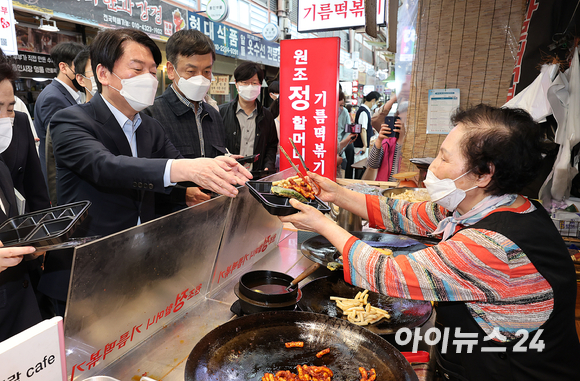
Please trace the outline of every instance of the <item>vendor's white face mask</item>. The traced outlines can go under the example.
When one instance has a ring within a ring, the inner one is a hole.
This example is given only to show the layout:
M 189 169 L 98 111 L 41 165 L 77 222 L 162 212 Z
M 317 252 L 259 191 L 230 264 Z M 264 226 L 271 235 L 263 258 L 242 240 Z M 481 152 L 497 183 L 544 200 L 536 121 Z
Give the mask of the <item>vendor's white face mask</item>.
M 211 81 L 202 75 L 193 76 L 186 80 L 187 79 L 181 78 L 175 69 L 175 73 L 179 78 L 177 85 L 186 98 L 190 100 L 198 102 L 203 100 L 205 96 L 211 85 Z
M 122 88 L 123 89 L 119 90 L 110 85 L 108 86 L 118 91 L 125 98 L 128 103 L 135 111 L 139 112 L 148 107 L 153 105 L 158 84 L 158 80 L 154 76 L 149 73 L 142 74 L 137 76 L 126 79 L 122 79 L 114 73 L 113 74 L 121 80 Z
M 13 134 L 13 124 L 14 118 L 6 117 L 4 118 L 0 118 L 0 153 L 4 152 L 9 146 L 11 142 Z
M 438 179 L 431 170 L 428 170 L 426 178 L 423 182 L 431 198 L 431 201 L 436 202 L 437 204 L 450 211 L 455 211 L 458 206 L 466 196 L 466 192 L 478 188 L 475 186 L 466 190 L 458 189 L 455 184 L 456 181 L 470 172 L 471 170 L 466 172 L 452 181 L 452 179 Z

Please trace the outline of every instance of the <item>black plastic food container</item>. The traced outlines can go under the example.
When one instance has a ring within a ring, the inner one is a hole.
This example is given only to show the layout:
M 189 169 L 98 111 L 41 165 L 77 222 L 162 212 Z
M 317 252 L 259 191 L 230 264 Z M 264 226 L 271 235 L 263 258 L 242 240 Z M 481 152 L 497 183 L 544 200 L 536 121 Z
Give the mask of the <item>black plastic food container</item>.
M 261 203 L 268 212 L 273 215 L 284 216 L 296 213 L 299 211 L 290 205 L 289 198 L 275 195 L 270 192 L 272 186 L 272 182 L 248 181 L 246 185 L 251 193 L 257 201 Z M 330 212 L 330 208 L 326 204 L 316 197 L 306 204 L 316 208 L 323 213 L 327 213 Z
M 69 239 L 77 226 L 83 221 L 87 214 L 91 204 L 90 200 L 73 203 L 29 213 L 8 219 L 0 227 L 0 241 L 6 246 L 26 246 L 43 247 L 60 244 Z
M 235 286 L 234 291 L 240 302 L 240 306 L 244 314 L 250 314 L 269 311 L 282 310 L 293 310 L 298 302 L 301 298 L 302 294 L 297 285 L 295 285 L 288 290 L 285 290 L 290 284 L 293 279 L 291 276 L 283 273 L 265 270 L 259 270 L 246 273 L 240 279 L 239 283 Z

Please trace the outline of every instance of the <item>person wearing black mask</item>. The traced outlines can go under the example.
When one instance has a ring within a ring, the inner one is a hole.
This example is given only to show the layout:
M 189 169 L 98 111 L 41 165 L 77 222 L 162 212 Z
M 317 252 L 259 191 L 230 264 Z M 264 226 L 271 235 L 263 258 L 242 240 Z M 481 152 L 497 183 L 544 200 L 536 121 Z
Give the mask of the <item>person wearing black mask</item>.
M 58 111 L 72 105 L 84 103 L 81 91 L 84 88 L 76 81 L 73 61 L 79 52 L 85 48 L 83 44 L 71 42 L 63 42 L 55 46 L 50 52 L 51 58 L 58 72 L 57 76 L 39 95 L 35 103 L 34 116 L 34 125 L 37 135 L 40 140 L 39 155 L 43 175 L 46 181 L 47 177 L 46 164 L 46 147 L 45 149 L 47 128 L 53 115 Z

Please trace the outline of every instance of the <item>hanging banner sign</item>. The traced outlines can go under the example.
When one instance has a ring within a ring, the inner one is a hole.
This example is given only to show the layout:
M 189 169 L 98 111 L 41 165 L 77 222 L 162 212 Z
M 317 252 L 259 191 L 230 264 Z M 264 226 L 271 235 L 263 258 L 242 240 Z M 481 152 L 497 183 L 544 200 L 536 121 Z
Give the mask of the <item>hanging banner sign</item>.
M 311 171 L 334 180 L 336 179 L 338 96 L 340 39 L 337 37 L 326 38 L 291 40 L 282 40 L 281 45 L 280 92 L 280 144 L 288 153 L 293 152 L 292 157 L 295 163 L 299 163 L 299 159 L 288 138 L 291 138 L 303 157 L 307 166 Z M 281 171 L 290 167 L 288 161 L 282 157 L 280 164 Z
M 79 21 L 91 25 L 118 28 L 134 28 L 149 34 L 168 37 L 178 31 L 186 28 L 187 11 L 159 0 L 92 0 L 88 1 L 52 0 L 37 0 L 33 2 L 24 0 L 14 0 L 14 7 L 22 8 L 44 13 L 73 21 Z
M 280 45 L 276 43 L 268 41 L 240 30 L 220 23 L 214 22 L 207 18 L 190 11 L 188 14 L 188 23 L 189 29 L 194 29 L 200 31 L 209 37 L 213 42 L 217 53 L 221 55 L 232 57 L 242 60 L 247 60 L 271 66 L 280 67 Z
M 298 23 L 297 28 L 298 32 L 308 32 L 334 30 L 341 30 L 361 27 L 365 27 L 365 15 L 364 0 L 298 0 Z M 377 0 L 377 8 L 376 23 L 380 26 L 386 25 L 386 4 L 385 0 Z
M 19 51 L 19 54 L 13 57 L 13 65 L 20 74 L 21 77 L 28 78 L 53 78 L 57 76 L 58 70 L 56 69 L 50 56 L 48 55 L 29 52 Z
M 17 44 L 16 40 L 15 23 L 13 9 L 12 4 L 12 0 L 0 0 L 0 47 L 5 55 L 14 55 L 18 54 Z

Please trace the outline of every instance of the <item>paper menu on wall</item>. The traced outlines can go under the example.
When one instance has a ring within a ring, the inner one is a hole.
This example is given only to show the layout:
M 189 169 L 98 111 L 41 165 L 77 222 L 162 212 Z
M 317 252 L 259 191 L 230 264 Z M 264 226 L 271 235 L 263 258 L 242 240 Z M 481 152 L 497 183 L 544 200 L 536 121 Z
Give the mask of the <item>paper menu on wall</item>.
M 427 133 L 428 134 L 448 134 L 453 127 L 450 120 L 451 115 L 453 114 L 460 105 L 460 89 L 430 89 L 428 93 Z
M 61 316 L 46 320 L 0 343 L 0 380 L 10 380 L 67 381 L 64 340 L 63 323 Z

